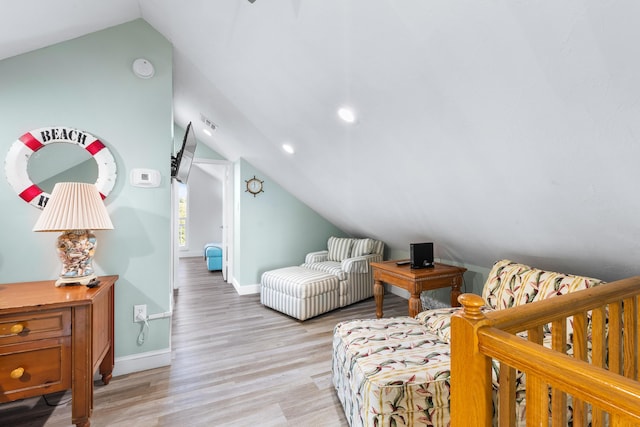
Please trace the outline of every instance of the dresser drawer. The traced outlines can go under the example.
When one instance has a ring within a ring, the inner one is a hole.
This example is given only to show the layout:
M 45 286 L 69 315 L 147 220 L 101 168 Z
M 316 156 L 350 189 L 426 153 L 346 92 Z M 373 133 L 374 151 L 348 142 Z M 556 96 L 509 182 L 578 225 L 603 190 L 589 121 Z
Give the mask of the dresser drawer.
M 22 313 L 0 316 L 0 345 L 18 343 L 46 338 L 52 338 L 71 335 L 71 308 L 62 309 L 27 313 Z
M 71 388 L 71 337 L 63 337 L 55 339 L 47 339 L 0 347 L 0 403 L 54 392 Z

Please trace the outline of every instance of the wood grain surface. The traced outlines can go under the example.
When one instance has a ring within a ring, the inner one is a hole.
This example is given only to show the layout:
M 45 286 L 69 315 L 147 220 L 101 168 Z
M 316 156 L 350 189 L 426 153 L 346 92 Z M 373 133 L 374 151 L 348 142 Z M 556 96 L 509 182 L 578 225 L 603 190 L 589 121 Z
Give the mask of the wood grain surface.
M 209 272 L 202 257 L 181 259 L 179 268 L 180 288 L 176 295 L 172 329 L 172 366 L 115 377 L 105 387 L 100 380 L 95 382 L 94 407 L 91 423 L 92 427 L 211 426 L 346 426 L 347 423 L 331 382 L 332 328 L 340 321 L 357 318 L 375 318 L 375 302 L 371 298 L 302 322 L 260 305 L 258 294 L 239 296 L 231 284 L 223 282 L 220 272 Z M 43 398 L 34 398 L 0 405 L 0 425 L 20 427 L 66 427 L 70 425 L 70 392 L 47 395 L 47 402 L 59 405 L 50 408 Z M 406 315 L 408 301 L 393 294 L 385 295 L 385 317 Z M 150 333 L 154 333 L 152 321 Z

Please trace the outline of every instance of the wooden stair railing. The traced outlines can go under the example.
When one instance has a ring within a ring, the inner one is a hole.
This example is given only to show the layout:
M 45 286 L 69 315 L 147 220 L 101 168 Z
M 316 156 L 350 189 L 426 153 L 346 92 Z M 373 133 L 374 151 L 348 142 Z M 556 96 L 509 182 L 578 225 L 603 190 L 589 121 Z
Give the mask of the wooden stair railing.
M 499 362 L 498 426 L 517 426 L 515 393 L 516 387 L 516 370 L 526 374 L 526 426 L 567 426 L 568 404 L 572 406 L 572 427 L 593 426 L 640 426 L 640 385 L 638 381 L 640 342 L 638 335 L 640 314 L 638 309 L 640 290 L 640 275 L 587 289 L 508 309 L 482 313 L 483 299 L 477 295 L 465 294 L 458 297 L 463 308 L 451 318 L 451 427 L 493 426 L 492 381 L 492 359 Z M 573 354 L 567 356 L 567 322 L 572 322 L 571 346 Z M 544 326 L 551 324 L 550 348 L 543 346 Z M 527 332 L 527 340 L 515 334 L 522 332 Z

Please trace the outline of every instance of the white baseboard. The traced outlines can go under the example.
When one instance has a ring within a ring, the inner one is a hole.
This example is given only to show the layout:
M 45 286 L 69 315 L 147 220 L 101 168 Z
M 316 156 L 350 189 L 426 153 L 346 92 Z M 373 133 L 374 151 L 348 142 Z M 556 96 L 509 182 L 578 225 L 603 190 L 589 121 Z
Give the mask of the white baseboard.
M 180 251 L 178 255 L 180 259 L 181 258 L 198 257 L 203 257 L 203 263 L 205 259 L 203 250 L 188 250 L 186 251 Z
M 393 286 L 387 285 L 385 283 L 384 288 L 385 286 L 385 292 L 389 292 L 393 294 L 401 297 L 408 300 L 410 297 L 410 293 L 404 289 Z
M 239 295 L 244 295 L 255 294 L 260 293 L 260 284 L 250 285 L 241 286 L 234 278 L 232 284 L 234 288 Z M 408 300 L 410 296 L 409 292 L 403 289 L 397 287 L 391 286 L 385 284 L 385 292 L 389 292 Z
M 113 374 L 114 377 L 156 368 L 171 365 L 171 351 L 170 348 L 142 353 L 116 358 Z
M 147 370 L 171 365 L 172 357 L 171 348 L 164 349 L 115 358 L 115 364 L 113 374 L 114 377 Z M 260 293 L 260 284 L 241 286 L 234 279 L 232 282 L 236 292 L 240 295 L 246 295 Z M 409 299 L 409 292 L 392 286 L 385 286 L 386 291 L 390 292 L 406 299 Z
M 239 295 L 245 295 L 256 294 L 260 293 L 261 284 L 249 285 L 242 286 L 233 278 L 232 283 L 233 287 Z M 389 292 L 408 300 L 410 296 L 409 292 L 403 289 L 391 286 L 385 284 L 385 292 Z
M 242 286 L 234 279 L 233 278 L 232 283 L 236 291 L 239 295 L 243 295 L 256 294 L 260 293 L 260 284 Z

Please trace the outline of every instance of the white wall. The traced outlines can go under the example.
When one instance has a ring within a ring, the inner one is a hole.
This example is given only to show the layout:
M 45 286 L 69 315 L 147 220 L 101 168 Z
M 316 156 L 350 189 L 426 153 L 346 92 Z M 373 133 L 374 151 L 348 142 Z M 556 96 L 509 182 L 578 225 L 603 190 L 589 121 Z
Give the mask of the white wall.
M 179 253 L 179 257 L 203 256 L 203 246 L 207 243 L 222 243 L 222 214 L 223 204 L 222 181 L 204 171 L 198 164 L 194 164 L 191 170 L 188 181 L 188 222 L 187 247 Z M 223 169 L 224 165 L 206 165 L 210 167 L 216 167 Z

